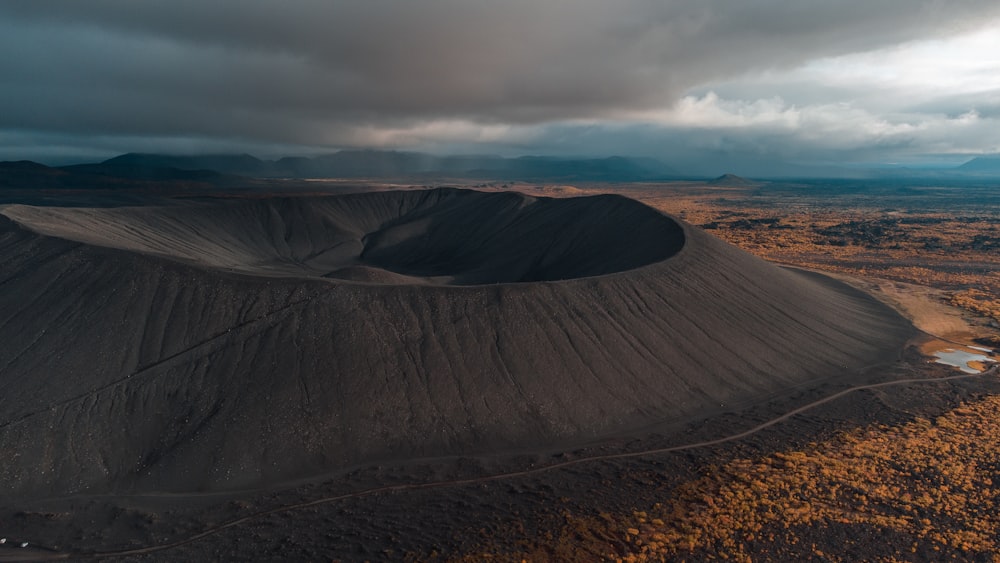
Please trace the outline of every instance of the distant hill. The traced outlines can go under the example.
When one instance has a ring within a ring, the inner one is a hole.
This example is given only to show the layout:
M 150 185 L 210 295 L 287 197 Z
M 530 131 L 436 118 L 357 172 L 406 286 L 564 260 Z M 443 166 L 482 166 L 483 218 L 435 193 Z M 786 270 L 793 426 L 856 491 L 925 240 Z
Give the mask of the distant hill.
M 0 189 L 45 188 L 61 187 L 67 182 L 69 174 L 59 169 L 51 168 L 41 164 L 25 160 L 23 161 L 6 161 L 0 162 Z
M 107 169 L 130 169 L 134 170 L 155 168 L 160 169 L 195 170 L 210 170 L 220 173 L 247 176 L 272 176 L 273 163 L 264 161 L 247 154 L 238 154 L 194 155 L 190 156 L 137 153 L 129 153 L 101 162 Z
M 261 160 L 246 154 L 226 155 L 185 156 L 129 153 L 100 163 L 104 170 L 139 170 L 149 168 L 187 170 L 211 170 L 226 174 L 254 177 L 313 178 L 404 178 L 442 176 L 532 181 L 636 181 L 677 177 L 676 171 L 656 159 L 619 157 L 601 158 L 563 158 L 539 156 L 508 158 L 487 155 L 475 156 L 438 156 L 412 152 L 365 150 L 347 150 L 315 157 L 287 157 L 272 161 Z
M 211 169 L 184 169 L 172 167 L 163 167 L 136 165 L 111 165 L 104 163 L 84 164 L 61 167 L 62 171 L 77 175 L 95 175 L 138 180 L 165 181 L 203 181 L 210 182 L 222 179 L 226 175 Z
M 956 168 L 955 170 L 965 173 L 981 174 L 986 175 L 1000 175 L 1000 155 L 987 156 L 977 157 Z
M 736 187 L 749 187 L 761 185 L 761 182 L 754 181 L 734 174 L 728 174 L 728 173 L 706 182 L 710 185 Z
M 134 189 L 144 190 L 205 188 L 232 183 L 238 179 L 209 170 L 183 170 L 174 168 L 143 167 L 138 165 L 118 166 L 102 164 L 86 164 L 55 168 L 30 161 L 0 162 L 0 190 L 111 190 Z

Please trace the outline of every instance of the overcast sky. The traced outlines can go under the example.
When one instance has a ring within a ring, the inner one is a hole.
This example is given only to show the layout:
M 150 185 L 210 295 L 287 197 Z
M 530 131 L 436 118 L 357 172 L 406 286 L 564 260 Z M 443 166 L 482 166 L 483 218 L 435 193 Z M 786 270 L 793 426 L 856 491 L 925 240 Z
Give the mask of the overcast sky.
M 53 163 L 98 159 L 129 151 L 185 153 L 246 151 L 265 158 L 364 147 L 455 153 L 653 156 L 682 167 L 746 161 L 841 165 L 960 163 L 975 154 L 1000 152 L 1000 2 L 959 0 L 469 0 L 262 1 L 258 0 L 78 1 L 12 0 L 0 2 L 0 160 L 27 158 Z

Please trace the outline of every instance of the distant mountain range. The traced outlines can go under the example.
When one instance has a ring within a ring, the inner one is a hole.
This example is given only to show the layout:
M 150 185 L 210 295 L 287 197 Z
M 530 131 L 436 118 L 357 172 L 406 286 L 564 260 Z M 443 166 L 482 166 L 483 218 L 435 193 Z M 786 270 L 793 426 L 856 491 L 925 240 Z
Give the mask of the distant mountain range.
M 678 174 L 667 165 L 655 159 L 615 157 L 603 158 L 561 158 L 538 156 L 507 158 L 495 156 L 437 156 L 411 152 L 352 150 L 314 157 L 287 157 L 272 161 L 262 160 L 247 154 L 184 156 L 132 153 L 119 156 L 95 165 L 82 165 L 79 169 L 105 172 L 117 170 L 141 170 L 153 168 L 184 170 L 212 170 L 220 173 L 264 178 L 383 178 L 452 177 L 533 181 L 631 181 L 673 178 Z
M 0 162 L 0 189 L 114 189 L 126 187 L 152 189 L 187 187 L 193 188 L 245 186 L 249 178 L 396 180 L 436 182 L 454 180 L 549 182 L 627 182 L 705 178 L 681 172 L 656 159 L 623 157 L 593 158 L 566 158 L 539 156 L 508 158 L 497 156 L 440 156 L 411 152 L 364 150 L 348 150 L 315 157 L 287 157 L 274 160 L 263 160 L 248 154 L 180 155 L 129 153 L 96 163 L 51 167 L 29 161 Z M 760 169 L 754 174 L 726 174 L 707 181 L 713 185 L 752 186 L 757 179 L 797 178 L 838 178 L 885 182 L 942 181 L 975 182 L 1000 178 L 1000 155 L 976 157 L 956 168 L 930 170 L 899 168 L 834 170 L 825 168 L 795 167 Z

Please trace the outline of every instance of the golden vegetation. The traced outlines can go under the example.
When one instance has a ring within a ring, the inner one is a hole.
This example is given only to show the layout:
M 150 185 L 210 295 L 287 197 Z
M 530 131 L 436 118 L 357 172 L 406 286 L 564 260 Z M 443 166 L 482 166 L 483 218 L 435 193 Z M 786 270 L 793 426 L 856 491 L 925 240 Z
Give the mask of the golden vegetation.
M 620 559 L 628 561 L 650 561 L 703 548 L 740 560 L 750 561 L 748 543 L 760 534 L 768 534 L 768 543 L 798 544 L 796 526 L 822 527 L 834 524 L 865 524 L 881 531 L 892 531 L 913 538 L 913 551 L 923 544 L 931 549 L 952 548 L 971 555 L 1000 553 L 1000 484 L 993 483 L 1000 458 L 1000 397 L 991 397 L 975 404 L 962 406 L 932 421 L 920 419 L 897 428 L 879 427 L 856 431 L 800 451 L 778 453 L 758 460 L 738 459 L 695 481 L 682 486 L 674 498 L 645 514 L 635 513 L 630 527 L 640 530 L 631 553 Z
M 921 419 L 896 427 L 881 425 L 851 431 L 796 451 L 781 452 L 755 459 L 739 459 L 708 469 L 702 477 L 661 493 L 652 485 L 650 502 L 643 510 L 589 517 L 563 513 L 563 525 L 524 542 L 520 552 L 506 555 L 484 551 L 458 560 L 549 561 L 587 561 L 610 560 L 627 562 L 729 560 L 738 561 L 789 560 L 850 561 L 863 554 L 867 561 L 953 560 L 1000 561 L 1000 441 L 1000 396 L 957 407 L 933 420 Z M 847 533 L 826 533 L 838 526 Z
M 984 317 L 988 317 L 1000 323 L 1000 298 L 989 292 L 977 289 L 970 289 L 954 293 L 950 299 L 950 303 L 955 306 L 963 308 L 976 313 Z
M 932 421 L 923 419 L 898 427 L 882 426 L 855 431 L 799 451 L 783 452 L 757 460 L 741 459 L 712 470 L 709 475 L 681 486 L 671 498 L 623 521 L 623 535 L 630 539 L 631 553 L 616 558 L 625 561 L 660 561 L 700 552 L 750 562 L 754 540 L 766 535 L 765 545 L 782 546 L 800 543 L 799 532 L 806 527 L 814 529 L 839 524 L 868 526 L 879 537 L 889 532 L 912 540 L 909 549 L 900 549 L 899 557 L 910 558 L 919 550 L 939 551 L 946 549 L 981 558 L 1000 552 L 1000 477 L 996 472 L 1000 459 L 1000 397 L 992 397 L 958 408 Z M 824 559 L 837 560 L 837 555 L 828 553 Z

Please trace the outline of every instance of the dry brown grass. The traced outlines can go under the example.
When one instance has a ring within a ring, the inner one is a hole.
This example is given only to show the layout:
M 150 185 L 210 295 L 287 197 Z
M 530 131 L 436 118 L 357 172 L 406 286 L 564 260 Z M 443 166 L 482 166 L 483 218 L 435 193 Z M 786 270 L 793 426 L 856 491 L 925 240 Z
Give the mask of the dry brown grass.
M 609 560 L 632 562 L 728 560 L 742 561 L 814 558 L 823 561 L 847 561 L 835 534 L 823 541 L 823 531 L 838 526 L 865 531 L 866 540 L 894 537 L 892 546 L 879 545 L 881 555 L 868 560 L 901 561 L 940 559 L 1000 561 L 1000 485 L 1000 397 L 991 397 L 955 408 L 934 420 L 920 419 L 895 427 L 881 425 L 854 430 L 795 451 L 785 451 L 754 459 L 738 459 L 707 470 L 703 477 L 685 483 L 669 493 L 655 493 L 643 510 L 589 517 L 565 513 L 563 526 L 524 543 L 521 552 L 501 555 L 484 550 L 458 560 L 549 561 L 586 561 Z
M 889 531 L 913 538 L 910 553 L 900 552 L 899 557 L 912 557 L 920 545 L 933 551 L 948 548 L 979 557 L 1000 552 L 1000 483 L 994 483 L 1000 458 L 1000 396 L 960 407 L 932 421 L 921 419 L 903 426 L 860 429 L 798 451 L 783 452 L 759 459 L 741 459 L 712 470 L 711 474 L 682 486 L 672 498 L 623 520 L 623 535 L 634 536 L 634 549 L 620 561 L 654 561 L 702 551 L 750 562 L 752 553 L 749 546 L 760 534 L 767 534 L 767 543 L 792 546 L 800 541 L 796 530 L 803 526 L 824 528 L 833 524 L 863 524 L 883 533 Z M 826 554 L 828 559 L 837 560 L 836 555 Z

